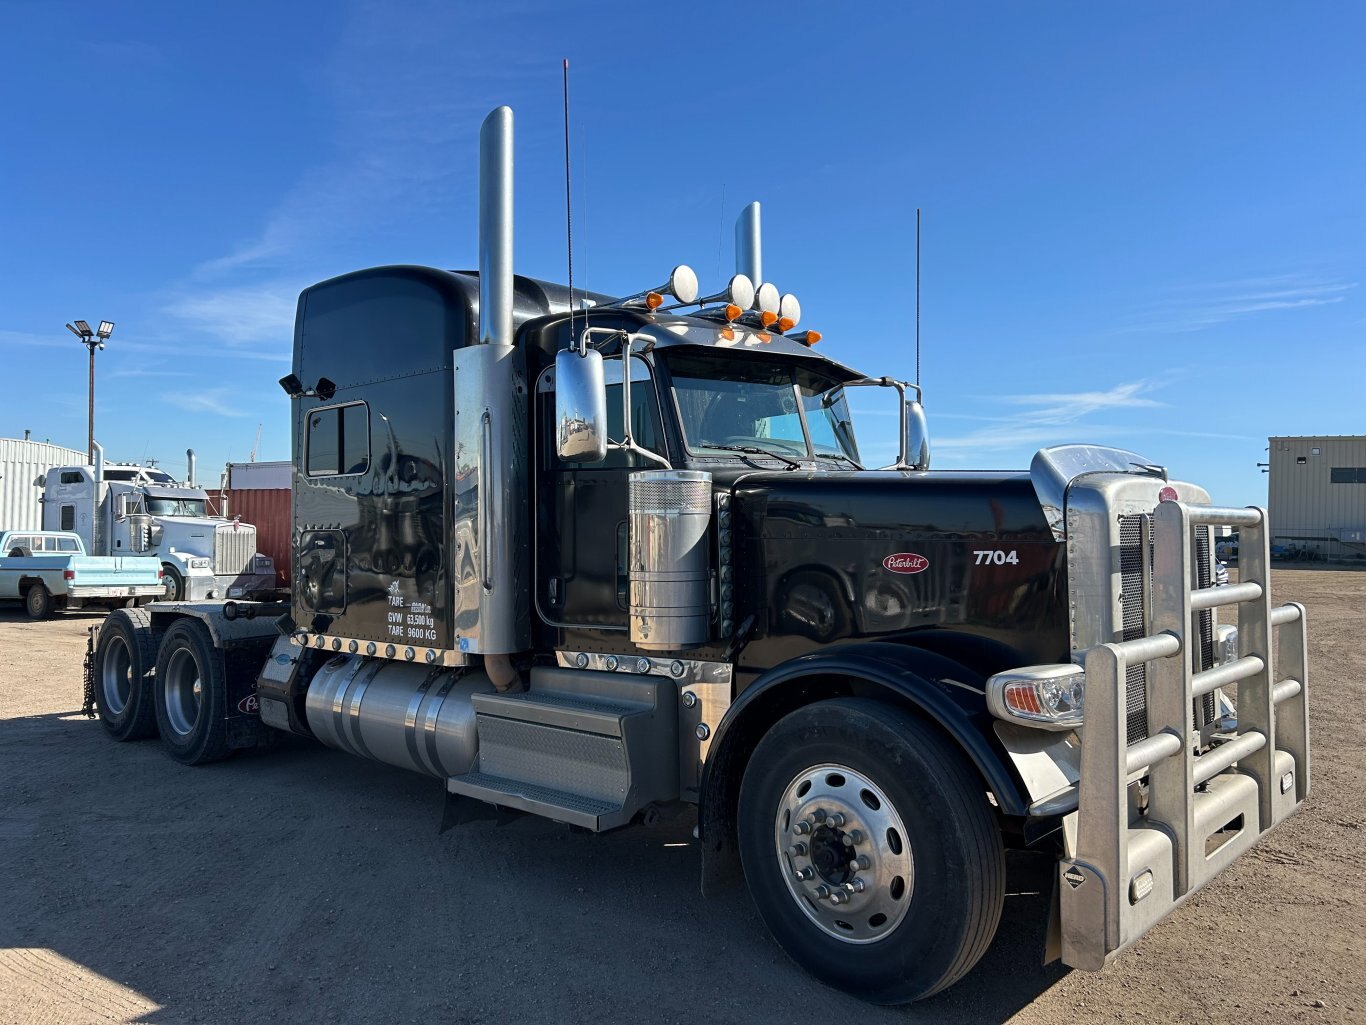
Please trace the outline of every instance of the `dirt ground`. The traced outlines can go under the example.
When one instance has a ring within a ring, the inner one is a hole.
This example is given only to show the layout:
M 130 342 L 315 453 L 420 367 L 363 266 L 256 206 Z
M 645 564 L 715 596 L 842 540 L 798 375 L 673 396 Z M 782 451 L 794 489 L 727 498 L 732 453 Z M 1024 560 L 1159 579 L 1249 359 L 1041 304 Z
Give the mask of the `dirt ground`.
M 1273 579 L 1274 598 L 1309 605 L 1314 791 L 1305 809 L 1103 972 L 1092 974 L 1039 965 L 1051 866 L 1034 855 L 1012 857 L 1006 912 L 998 939 L 979 968 L 950 991 L 928 1002 L 892 1010 L 863 1005 L 804 976 L 771 942 L 742 890 L 709 901 L 699 896 L 690 817 L 593 838 L 531 817 L 502 827 L 476 822 L 439 835 L 440 783 L 305 743 L 194 770 L 169 761 L 155 741 L 118 745 L 79 713 L 85 630 L 100 617 L 77 613 L 35 625 L 10 608 L 0 618 L 0 1023 L 317 1021 L 322 1022 L 917 1022 L 1349 1022 L 1366 1017 L 1366 573 L 1286 569 Z

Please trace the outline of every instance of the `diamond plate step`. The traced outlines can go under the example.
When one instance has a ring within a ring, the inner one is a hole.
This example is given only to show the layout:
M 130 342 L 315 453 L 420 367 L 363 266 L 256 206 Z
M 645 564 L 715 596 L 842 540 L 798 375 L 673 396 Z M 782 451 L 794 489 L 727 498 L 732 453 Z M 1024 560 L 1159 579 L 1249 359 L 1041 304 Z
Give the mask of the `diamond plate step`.
M 590 697 L 533 690 L 529 692 L 506 694 L 478 694 L 474 696 L 474 707 L 481 716 L 487 715 L 613 737 L 622 737 L 622 720 L 627 716 L 646 713 L 648 709 L 638 704 L 630 704 L 599 697 Z
M 624 825 L 631 815 L 618 804 L 594 799 L 543 786 L 476 771 L 447 779 L 447 788 L 450 793 L 473 798 L 497 805 L 531 813 L 598 832 Z

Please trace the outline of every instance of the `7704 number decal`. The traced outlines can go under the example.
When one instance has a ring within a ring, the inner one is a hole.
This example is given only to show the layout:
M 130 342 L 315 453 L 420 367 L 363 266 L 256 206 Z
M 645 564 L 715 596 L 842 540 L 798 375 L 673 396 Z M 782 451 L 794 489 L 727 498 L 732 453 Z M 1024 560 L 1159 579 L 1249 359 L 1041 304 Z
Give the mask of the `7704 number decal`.
M 1019 561 L 1016 550 L 974 550 L 975 565 L 1003 565 L 1007 564 L 1016 565 Z

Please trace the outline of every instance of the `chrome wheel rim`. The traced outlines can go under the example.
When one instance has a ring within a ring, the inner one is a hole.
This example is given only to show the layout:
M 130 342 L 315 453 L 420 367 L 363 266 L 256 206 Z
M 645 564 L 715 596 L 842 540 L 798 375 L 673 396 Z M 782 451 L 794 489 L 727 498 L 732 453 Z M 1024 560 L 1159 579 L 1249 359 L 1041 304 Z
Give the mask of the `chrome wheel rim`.
M 868 944 L 887 937 L 906 916 L 914 886 L 914 864 L 909 835 L 900 816 L 882 789 L 865 775 L 844 765 L 824 764 L 803 770 L 787 785 L 777 806 L 774 833 L 776 858 L 788 892 L 803 914 L 826 934 L 849 944 Z
M 193 653 L 186 648 L 180 648 L 173 653 L 167 664 L 163 689 L 165 710 L 169 724 L 177 735 L 186 736 L 191 732 L 197 722 L 202 704 L 203 683 L 199 666 Z
M 105 708 L 111 715 L 118 715 L 124 710 L 131 695 L 132 687 L 132 663 L 131 654 L 124 638 L 116 634 L 110 634 L 101 673 L 101 685 Z

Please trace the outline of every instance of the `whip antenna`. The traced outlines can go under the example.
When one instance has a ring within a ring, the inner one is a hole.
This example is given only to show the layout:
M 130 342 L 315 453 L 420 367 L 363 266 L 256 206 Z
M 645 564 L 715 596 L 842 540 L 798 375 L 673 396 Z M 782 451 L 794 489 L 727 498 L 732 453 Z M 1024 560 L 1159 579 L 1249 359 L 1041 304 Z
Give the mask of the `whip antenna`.
M 915 331 L 916 357 L 916 384 L 920 386 L 921 380 L 920 306 L 921 294 L 920 281 L 921 253 L 921 209 L 917 207 L 916 240 L 916 259 L 915 263 L 916 275 L 915 310 L 916 310 Z
M 566 224 L 569 301 L 570 333 L 571 345 L 574 340 L 574 297 L 573 274 L 571 197 L 570 176 L 570 132 L 569 121 L 568 58 L 563 58 L 564 138 L 565 152 Z

